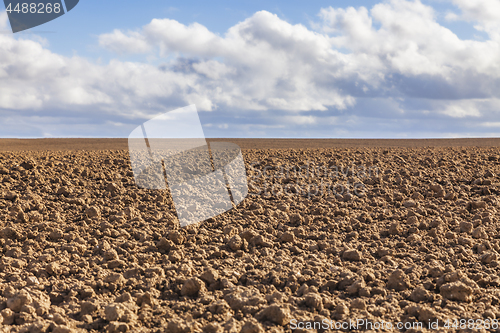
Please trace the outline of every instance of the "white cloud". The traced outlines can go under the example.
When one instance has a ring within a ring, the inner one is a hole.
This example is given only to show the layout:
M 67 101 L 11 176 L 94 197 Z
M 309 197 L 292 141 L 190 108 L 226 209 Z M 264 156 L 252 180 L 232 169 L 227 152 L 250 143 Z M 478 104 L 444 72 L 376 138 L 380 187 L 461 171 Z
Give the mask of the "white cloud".
M 0 14 L 0 29 L 4 29 L 7 28 L 8 24 L 8 16 L 6 11 L 1 11 Z
M 452 22 L 454 21 L 458 21 L 462 18 L 459 17 L 461 16 L 456 13 L 452 12 L 447 12 L 445 15 L 445 20 Z
M 0 109 L 9 110 L 20 110 L 44 112 L 46 110 L 68 110 L 68 117 L 76 116 L 88 108 L 104 111 L 110 115 L 123 115 L 133 117 L 139 114 L 150 114 L 162 110 L 166 101 L 173 98 L 178 105 L 194 102 L 199 104 L 200 109 L 210 109 L 204 88 L 197 85 L 195 75 L 186 75 L 182 73 L 165 72 L 155 66 L 138 63 L 112 61 L 106 65 L 98 65 L 88 60 L 76 56 L 69 58 L 50 52 L 39 43 L 31 40 L 17 39 L 8 34 L 0 34 L 0 41 L 0 81 Z
M 493 127 L 500 128 L 500 122 L 484 122 L 480 124 L 481 126 L 488 127 Z
M 330 107 L 344 109 L 354 104 L 354 98 L 348 94 L 344 94 L 333 88 L 329 80 L 336 77 L 340 78 L 353 74 L 346 73 L 343 67 L 347 59 L 344 55 L 332 49 L 332 43 L 328 36 L 316 33 L 301 25 L 292 25 L 265 11 L 261 11 L 244 21 L 230 28 L 223 38 L 211 32 L 205 27 L 196 23 L 186 26 L 171 19 L 153 20 L 141 30 L 141 40 L 149 42 L 151 48 L 156 47 L 160 56 L 166 56 L 175 53 L 198 60 L 182 68 L 187 72 L 196 72 L 206 77 L 205 86 L 215 87 L 210 95 L 215 104 L 223 104 L 232 107 L 261 110 L 270 108 L 288 110 L 325 110 Z M 100 36 L 101 45 L 113 50 L 125 50 L 129 48 L 128 40 L 116 33 Z M 223 62 L 209 58 L 223 58 Z M 135 33 L 129 37 L 138 37 Z M 328 82 L 321 83 L 322 79 Z
M 299 115 L 295 116 L 288 116 L 283 118 L 283 122 L 301 125 L 312 125 L 317 123 L 318 121 L 317 117 L 311 116 L 304 116 Z
M 437 23 L 433 9 L 417 1 L 392 0 L 392 1 L 375 5 L 371 10 L 371 18 L 365 8 L 356 9 L 350 7 L 346 10 L 329 8 L 321 10 L 320 15 L 324 21 L 326 31 L 330 27 L 336 27 L 337 34 L 334 38 L 336 46 L 349 49 L 356 55 L 364 54 L 370 63 L 379 64 L 379 71 L 413 76 L 422 74 L 437 75 L 450 79 L 455 69 L 463 70 L 463 61 L 480 55 L 476 48 L 482 44 L 460 40 L 453 32 Z M 372 25 L 372 21 L 378 22 L 381 28 L 375 29 Z
M 115 52 L 120 54 L 127 53 L 145 53 L 151 50 L 150 46 L 147 41 L 145 41 L 139 33 L 135 32 L 128 32 L 128 34 L 125 34 L 121 31 L 116 29 L 111 33 L 103 34 L 99 36 L 99 42 L 100 46 L 111 50 Z
M 231 74 L 236 74 L 236 70 L 227 66 L 224 64 L 214 60 L 210 60 L 202 62 L 192 64 L 195 71 L 199 73 L 207 76 L 209 79 L 216 80 Z
M 457 102 L 450 103 L 444 106 L 442 113 L 451 117 L 458 118 L 471 117 L 480 117 L 480 112 L 477 107 L 473 101 L 461 101 Z
M 193 66 L 198 72 L 203 68 L 211 67 L 209 78 L 214 79 L 222 78 L 217 83 L 225 96 L 221 99 L 230 106 L 257 109 L 274 108 L 296 110 L 325 109 L 329 106 L 345 108 L 353 103 L 353 98 L 329 88 L 318 86 L 317 77 L 324 75 L 325 70 L 341 75 L 342 55 L 331 49 L 331 44 L 327 36 L 317 34 L 300 25 L 293 26 L 281 20 L 275 15 L 265 12 L 258 12 L 253 16 L 228 30 L 224 38 L 215 35 L 199 25 L 184 26 L 170 20 L 155 20 L 143 29 L 145 39 L 155 41 L 162 55 L 168 50 L 196 57 L 222 57 L 226 65 L 216 65 L 212 60 L 199 62 Z
M 463 12 L 463 14 L 466 18 L 475 20 L 479 22 L 483 22 L 496 21 L 500 20 L 500 2 L 496 0 L 452 0 L 452 2 L 460 8 Z
M 462 15 L 457 17 L 469 21 L 476 22 L 475 29 L 486 32 L 492 40 L 500 41 L 500 2 L 497 0 L 451 0 L 462 11 Z

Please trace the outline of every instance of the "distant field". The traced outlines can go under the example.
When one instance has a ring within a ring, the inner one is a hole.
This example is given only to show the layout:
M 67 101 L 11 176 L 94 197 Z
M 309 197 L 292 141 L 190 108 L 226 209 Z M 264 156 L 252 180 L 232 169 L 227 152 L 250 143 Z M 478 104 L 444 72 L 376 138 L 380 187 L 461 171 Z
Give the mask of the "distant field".
M 220 139 L 212 138 L 207 141 L 225 141 L 237 144 L 243 149 L 281 149 L 298 148 L 298 149 L 365 147 L 474 147 L 496 147 L 500 146 L 500 138 L 471 138 L 449 139 L 242 139 L 238 138 Z M 47 150 L 123 150 L 128 148 L 127 139 L 123 138 L 104 139 L 70 138 L 53 138 L 49 139 L 0 139 L 0 151 Z

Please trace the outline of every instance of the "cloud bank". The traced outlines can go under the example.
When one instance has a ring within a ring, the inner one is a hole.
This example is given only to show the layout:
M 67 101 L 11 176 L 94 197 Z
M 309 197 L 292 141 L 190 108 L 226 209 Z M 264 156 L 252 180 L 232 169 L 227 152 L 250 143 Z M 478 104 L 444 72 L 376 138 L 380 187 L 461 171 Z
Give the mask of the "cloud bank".
M 392 0 L 377 4 L 371 8 L 321 8 L 316 21 L 308 25 L 291 24 L 269 12 L 261 11 L 228 29 L 224 35 L 217 34 L 197 23 L 186 25 L 170 19 L 153 19 L 149 24 L 132 31 L 115 30 L 98 36 L 98 44 L 117 58 L 104 65 L 76 56 L 69 58 L 53 53 L 42 42 L 0 34 L 0 113 L 5 121 L 0 127 L 0 135 L 14 136 L 25 127 L 36 136 L 71 135 L 82 136 L 127 136 L 129 129 L 156 114 L 194 103 L 201 110 L 206 134 L 212 136 L 325 137 L 421 137 L 498 135 L 500 119 L 500 6 L 497 0 L 452 0 L 454 11 L 447 14 L 447 20 L 463 20 L 488 35 L 488 40 L 463 40 L 450 30 L 439 24 L 435 9 L 418 1 Z M 123 54 L 155 58 L 156 62 L 126 62 L 119 59 Z M 0 25 L 7 24 L 4 12 L 0 16 Z

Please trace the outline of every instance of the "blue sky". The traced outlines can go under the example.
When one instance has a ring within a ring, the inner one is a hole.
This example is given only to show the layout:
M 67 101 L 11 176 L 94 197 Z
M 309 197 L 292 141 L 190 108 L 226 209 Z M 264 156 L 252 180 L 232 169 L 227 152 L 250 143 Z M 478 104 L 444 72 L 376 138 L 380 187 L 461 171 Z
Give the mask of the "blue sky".
M 147 1 L 143 2 L 82 0 L 72 11 L 57 19 L 22 33 L 11 34 L 5 12 L 0 13 L 0 80 L 0 137 L 126 137 L 138 125 L 159 114 L 191 104 L 197 105 L 206 137 L 305 137 L 397 138 L 497 136 L 500 131 L 500 6 L 499 0 L 357 1 Z

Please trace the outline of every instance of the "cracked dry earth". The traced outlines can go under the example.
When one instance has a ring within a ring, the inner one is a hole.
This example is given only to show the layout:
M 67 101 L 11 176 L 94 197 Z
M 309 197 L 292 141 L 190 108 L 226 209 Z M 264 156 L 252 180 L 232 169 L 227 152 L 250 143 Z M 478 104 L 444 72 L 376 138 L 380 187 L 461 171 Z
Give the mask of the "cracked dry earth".
M 292 332 L 290 321 L 354 320 L 362 318 L 377 322 L 425 322 L 458 318 L 490 320 L 500 317 L 499 234 L 499 151 L 495 148 L 373 148 L 346 149 L 248 149 L 243 152 L 252 193 L 237 208 L 199 224 L 180 229 L 171 199 L 166 191 L 143 190 L 135 186 L 127 150 L 108 151 L 0 152 L 0 332 L 246 332 Z M 363 191 L 355 193 L 314 192 L 307 194 L 301 193 L 304 184 L 318 184 L 363 184 Z M 288 195 L 263 191 L 265 184 L 288 186 Z M 295 166 L 309 168 L 310 173 L 280 174 Z M 320 173 L 321 167 L 332 169 L 340 167 L 338 175 Z M 372 168 L 369 173 L 358 173 L 361 167 Z M 443 332 L 467 330 L 439 328 Z

